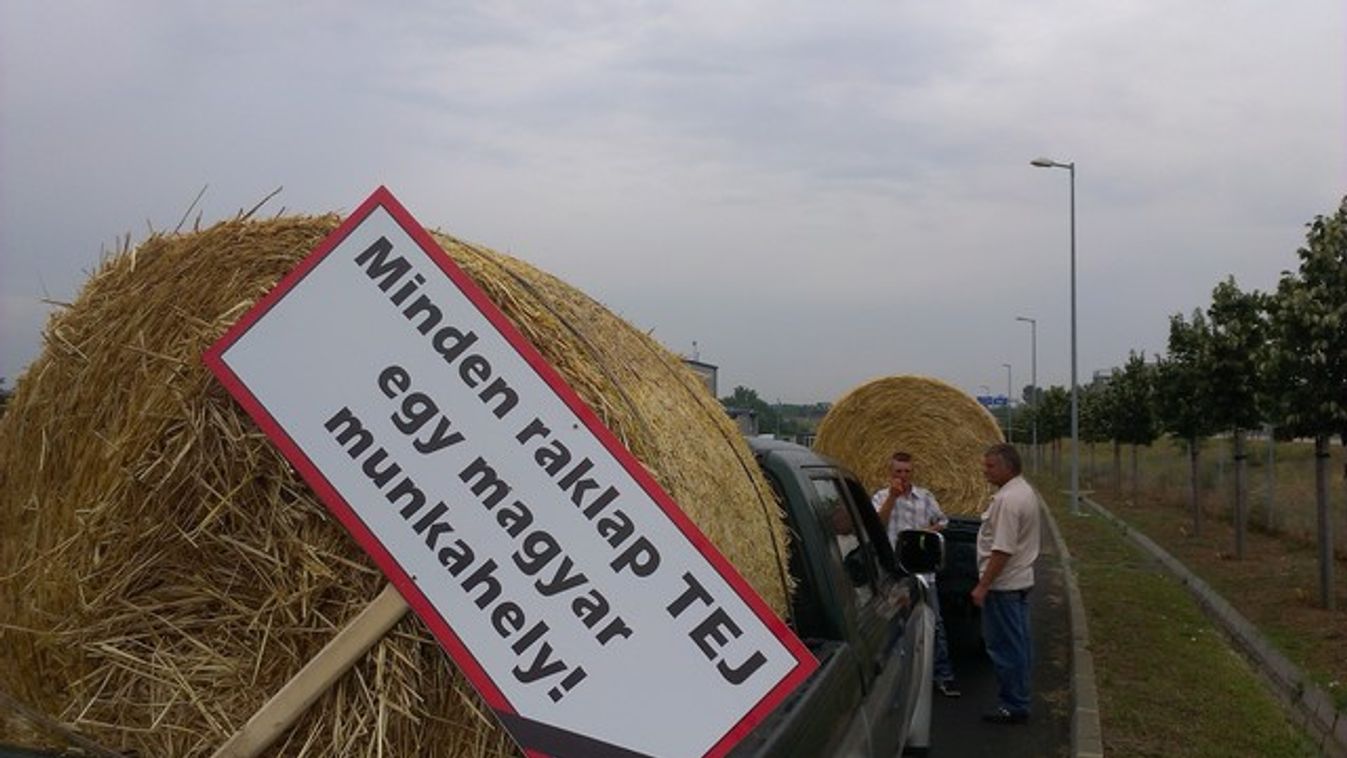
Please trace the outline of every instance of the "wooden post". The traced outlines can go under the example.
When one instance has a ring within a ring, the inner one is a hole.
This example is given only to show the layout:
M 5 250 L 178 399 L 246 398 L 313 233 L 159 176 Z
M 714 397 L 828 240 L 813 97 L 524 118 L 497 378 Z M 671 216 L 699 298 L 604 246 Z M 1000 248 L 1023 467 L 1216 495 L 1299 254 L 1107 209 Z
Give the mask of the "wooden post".
M 1327 610 L 1335 610 L 1335 598 L 1333 574 L 1334 553 L 1331 514 L 1328 499 L 1327 472 L 1329 455 L 1329 437 L 1323 433 L 1315 436 L 1315 486 L 1318 536 L 1317 537 L 1319 564 L 1320 594 L 1320 606 Z
M 391 584 L 386 586 L 376 599 L 359 614 L 265 704 L 213 754 L 213 758 L 251 758 L 260 754 L 295 722 L 304 711 L 402 618 L 410 607 Z
M 1241 560 L 1245 558 L 1247 507 L 1247 493 L 1245 443 L 1245 431 L 1237 428 L 1234 433 L 1235 487 L 1235 504 L 1234 515 L 1236 559 Z

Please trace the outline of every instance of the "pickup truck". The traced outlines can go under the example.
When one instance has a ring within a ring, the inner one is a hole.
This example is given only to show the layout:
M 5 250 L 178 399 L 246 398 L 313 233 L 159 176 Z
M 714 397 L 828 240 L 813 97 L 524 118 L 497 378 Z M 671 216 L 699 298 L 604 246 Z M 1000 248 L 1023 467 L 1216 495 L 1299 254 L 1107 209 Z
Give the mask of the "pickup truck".
M 945 564 L 937 575 L 937 585 L 941 610 L 951 654 L 957 657 L 961 655 L 983 655 L 984 648 L 981 627 L 980 609 L 973 605 L 970 594 L 979 580 L 976 550 L 977 535 L 981 525 L 980 517 L 952 515 L 942 533 L 945 546 Z
M 817 658 L 821 667 L 736 747 L 731 756 L 887 756 L 925 752 L 930 746 L 934 617 L 928 598 L 932 588 L 917 574 L 938 570 L 943 560 L 943 539 L 929 532 L 906 532 L 899 536 L 898 556 L 889 544 L 868 494 L 855 476 L 835 462 L 794 443 L 750 437 L 749 443 L 788 521 L 792 535 L 789 569 L 797 585 L 787 622 Z

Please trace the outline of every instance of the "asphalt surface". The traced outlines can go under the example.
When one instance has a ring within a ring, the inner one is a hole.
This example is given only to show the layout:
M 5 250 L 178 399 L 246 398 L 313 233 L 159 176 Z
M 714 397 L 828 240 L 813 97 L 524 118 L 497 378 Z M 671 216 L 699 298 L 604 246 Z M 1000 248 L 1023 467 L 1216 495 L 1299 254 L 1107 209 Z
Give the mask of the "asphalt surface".
M 982 722 L 981 714 L 997 706 L 997 685 L 994 670 L 978 639 L 955 628 L 958 623 L 966 624 L 962 631 L 967 632 L 969 620 L 950 619 L 947 629 L 953 639 L 951 655 L 962 697 L 952 699 L 934 694 L 931 756 L 995 756 L 1001 758 L 1070 756 L 1070 639 L 1068 613 L 1062 564 L 1045 524 L 1035 574 L 1036 584 L 1031 594 L 1030 621 L 1034 644 L 1033 703 L 1029 723 L 1018 725 L 1001 725 Z

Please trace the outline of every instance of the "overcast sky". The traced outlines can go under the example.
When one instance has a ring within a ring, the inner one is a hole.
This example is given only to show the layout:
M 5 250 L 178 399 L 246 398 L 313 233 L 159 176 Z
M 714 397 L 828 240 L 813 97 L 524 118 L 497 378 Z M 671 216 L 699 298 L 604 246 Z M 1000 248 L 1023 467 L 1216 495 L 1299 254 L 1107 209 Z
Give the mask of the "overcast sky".
M 1347 188 L 1347 8 L 1341 0 L 1154 2 L 777 2 L 395 3 L 396 12 L 361 2 L 0 2 L 0 372 L 10 383 L 38 353 L 47 299 L 70 300 L 116 238 L 175 226 L 201 187 L 205 221 L 227 217 L 284 187 L 269 209 L 348 212 L 384 183 L 423 224 L 521 257 L 588 293 L 671 348 L 720 366 L 721 395 L 741 383 L 786 403 L 833 399 L 870 378 L 907 372 L 935 376 L 973 393 L 1004 391 L 1010 362 L 1017 388 L 1029 379 L 1031 334 L 1017 314 L 1037 318 L 1039 384 L 1069 384 L 1069 173 L 1028 165 L 1037 155 L 1076 162 L 1080 369 L 1082 377 L 1124 361 L 1129 350 L 1163 351 L 1169 314 L 1206 306 L 1213 285 L 1230 274 L 1245 288 L 1268 289 L 1294 261 L 1307 221 L 1334 210 Z

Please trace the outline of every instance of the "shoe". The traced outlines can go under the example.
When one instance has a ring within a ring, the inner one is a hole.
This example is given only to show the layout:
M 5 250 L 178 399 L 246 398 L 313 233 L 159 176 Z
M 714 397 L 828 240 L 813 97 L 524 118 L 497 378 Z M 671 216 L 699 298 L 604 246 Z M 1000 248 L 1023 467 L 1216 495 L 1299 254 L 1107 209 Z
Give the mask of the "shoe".
M 953 680 L 945 680 L 947 681 L 936 682 L 934 687 L 937 693 L 949 698 L 958 698 L 962 694 L 955 684 Z
M 1022 724 L 1028 721 L 1030 715 L 1025 712 L 1013 712 L 1003 707 L 999 707 L 994 710 L 984 713 L 982 717 L 983 721 L 991 723 L 1004 724 Z

